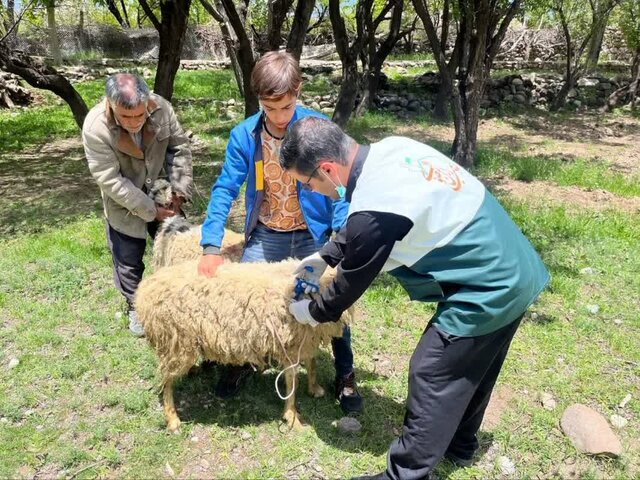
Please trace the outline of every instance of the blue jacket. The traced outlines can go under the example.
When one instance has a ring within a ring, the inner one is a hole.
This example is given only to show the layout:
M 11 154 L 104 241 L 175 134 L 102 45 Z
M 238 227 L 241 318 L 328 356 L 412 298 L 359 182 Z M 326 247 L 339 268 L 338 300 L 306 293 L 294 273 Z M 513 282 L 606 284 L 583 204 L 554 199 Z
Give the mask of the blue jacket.
M 207 217 L 202 227 L 201 246 L 221 246 L 226 222 L 233 202 L 237 197 L 244 182 L 247 182 L 245 197 L 246 214 L 245 235 L 247 241 L 257 223 L 261 203 L 264 197 L 264 179 L 261 138 L 263 112 L 258 112 L 232 129 L 227 147 L 225 161 L 221 173 L 213 187 L 207 211 Z M 303 189 L 298 181 L 297 189 L 302 212 L 310 232 L 319 245 L 325 244 L 332 231 L 338 231 L 346 221 L 348 205 L 345 201 L 334 201 L 323 195 Z M 304 117 L 311 116 L 326 118 L 326 116 L 306 108 L 297 106 L 289 126 Z

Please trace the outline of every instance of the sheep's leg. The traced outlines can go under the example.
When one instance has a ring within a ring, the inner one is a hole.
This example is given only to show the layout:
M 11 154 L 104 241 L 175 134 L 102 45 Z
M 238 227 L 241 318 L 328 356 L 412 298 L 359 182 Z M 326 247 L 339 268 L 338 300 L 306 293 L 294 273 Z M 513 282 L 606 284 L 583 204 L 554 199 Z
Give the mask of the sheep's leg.
M 174 403 L 173 387 L 174 379 L 172 378 L 165 382 L 163 390 L 163 402 L 165 415 L 167 422 L 167 426 L 168 430 L 174 433 L 178 432 L 181 422 L 177 414 Z
M 285 402 L 285 407 L 283 417 L 290 429 L 300 429 L 304 426 L 301 419 L 296 409 L 295 402 L 295 393 L 292 393 L 297 377 L 297 368 L 291 368 L 286 370 L 285 375 L 288 399 Z
M 316 398 L 324 396 L 325 392 L 324 388 L 319 385 L 317 381 L 317 366 L 315 357 L 312 357 L 305 362 L 307 371 L 308 385 L 308 394 Z

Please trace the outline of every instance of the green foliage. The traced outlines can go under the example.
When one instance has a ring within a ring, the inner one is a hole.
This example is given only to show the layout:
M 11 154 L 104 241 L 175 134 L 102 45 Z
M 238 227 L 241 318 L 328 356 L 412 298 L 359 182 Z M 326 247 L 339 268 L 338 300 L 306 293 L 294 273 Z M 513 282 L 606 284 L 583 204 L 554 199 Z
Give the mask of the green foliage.
M 619 23 L 621 29 L 625 37 L 627 44 L 631 50 L 635 50 L 640 49 L 640 0 L 623 0 L 621 4 L 621 13 Z

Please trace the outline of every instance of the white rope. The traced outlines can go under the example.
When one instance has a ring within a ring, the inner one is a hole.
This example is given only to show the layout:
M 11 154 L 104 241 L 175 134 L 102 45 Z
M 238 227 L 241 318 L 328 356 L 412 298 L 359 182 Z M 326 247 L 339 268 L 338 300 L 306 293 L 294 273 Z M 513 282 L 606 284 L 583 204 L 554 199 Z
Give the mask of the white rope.
M 299 348 L 297 361 L 293 364 L 286 367 L 277 375 L 275 382 L 275 388 L 276 392 L 280 399 L 285 401 L 292 397 L 295 392 L 297 386 L 296 381 L 297 376 L 294 374 L 293 381 L 292 390 L 288 395 L 284 396 L 281 393 L 278 385 L 279 379 L 283 373 L 292 368 L 296 368 L 300 365 L 300 361 L 301 351 L 307 336 L 308 332 L 306 330 Z M 283 342 L 279 337 L 276 331 L 274 330 L 275 335 L 282 347 L 286 358 L 291 364 L 291 360 L 287 354 L 286 349 Z

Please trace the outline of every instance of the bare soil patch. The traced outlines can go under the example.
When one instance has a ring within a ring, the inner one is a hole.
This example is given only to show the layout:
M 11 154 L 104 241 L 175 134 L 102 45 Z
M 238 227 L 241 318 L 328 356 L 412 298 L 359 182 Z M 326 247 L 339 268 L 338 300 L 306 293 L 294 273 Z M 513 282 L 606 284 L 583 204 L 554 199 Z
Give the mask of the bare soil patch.
M 509 407 L 516 394 L 508 385 L 499 385 L 494 390 L 484 416 L 481 428 L 482 430 L 490 432 L 496 428 L 500 422 L 502 415 Z
M 585 209 L 597 211 L 613 210 L 631 213 L 640 213 L 640 197 L 622 197 L 601 189 L 592 190 L 573 186 L 559 186 L 543 181 L 524 182 L 510 179 L 496 182 L 493 187 L 498 193 L 502 192 L 513 198 L 527 202 L 537 203 L 543 202 L 555 205 L 563 205 L 573 209 Z

